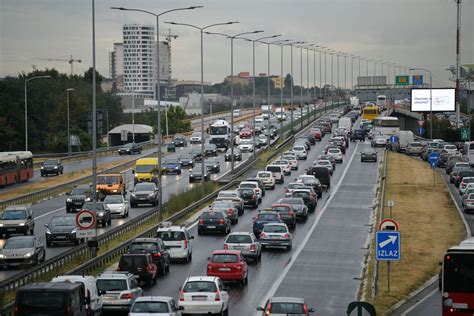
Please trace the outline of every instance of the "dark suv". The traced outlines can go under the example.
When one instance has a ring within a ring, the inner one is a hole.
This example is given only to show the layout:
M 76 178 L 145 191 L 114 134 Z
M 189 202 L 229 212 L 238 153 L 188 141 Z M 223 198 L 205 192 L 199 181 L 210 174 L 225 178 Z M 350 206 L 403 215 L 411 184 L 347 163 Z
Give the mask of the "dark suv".
M 178 135 L 180 134 L 174 136 L 172 143 L 177 147 L 183 147 L 187 146 L 187 139 L 182 135 Z
M 353 143 L 354 142 L 358 140 L 364 142 L 366 137 L 366 132 L 364 130 L 360 129 L 355 129 L 352 133 L 350 137 L 350 139 Z
M 118 153 L 120 155 L 125 155 L 130 154 L 128 155 L 136 154 L 134 153 L 140 154 L 142 150 L 142 146 L 135 143 L 128 143 L 119 148 Z
M 48 176 L 46 175 L 52 174 L 56 175 L 63 174 L 63 167 L 60 160 L 58 159 L 47 159 L 42 163 L 40 171 L 41 177 Z
M 135 254 L 124 254 L 120 259 L 117 270 L 120 271 L 126 271 L 132 273 L 136 278 L 140 282 L 144 282 L 150 285 L 156 283 L 158 273 L 156 265 L 153 262 L 151 254 L 147 253 L 137 253 Z
M 89 202 L 85 203 L 84 204 L 82 209 L 87 210 L 94 211 L 96 215 L 96 217 L 97 225 L 101 223 L 102 227 L 106 227 L 107 225 L 111 226 L 111 212 L 107 205 L 103 202 L 97 202 L 99 201 L 95 202 L 95 209 L 93 202 Z
M 70 193 L 67 193 L 66 204 L 66 212 L 68 213 L 77 211 L 81 209 L 85 202 L 88 202 L 92 200 L 93 194 L 92 190 L 90 186 L 91 185 L 83 185 L 75 187 L 74 187 Z
M 165 275 L 169 271 L 170 267 L 170 253 L 166 248 L 162 240 L 158 238 L 137 238 L 129 245 L 128 253 L 134 254 L 139 253 L 146 253 L 150 254 L 154 264 L 157 266 L 158 271 L 161 275 Z

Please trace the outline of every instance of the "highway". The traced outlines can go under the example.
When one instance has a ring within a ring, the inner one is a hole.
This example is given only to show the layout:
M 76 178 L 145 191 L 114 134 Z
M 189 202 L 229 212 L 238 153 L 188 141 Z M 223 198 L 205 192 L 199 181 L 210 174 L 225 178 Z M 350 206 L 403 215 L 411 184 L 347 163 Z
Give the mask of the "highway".
M 367 142 L 359 144 L 351 143 L 346 153 L 344 162 L 337 165 L 329 192 L 324 193 L 318 204 L 316 212 L 311 215 L 306 223 L 299 223 L 293 235 L 293 247 L 291 251 L 275 249 L 264 251 L 261 263 L 249 265 L 249 284 L 243 288 L 236 286 L 230 286 L 230 315 L 254 315 L 256 307 L 264 304 L 267 297 L 273 294 L 305 297 L 309 304 L 316 307 L 317 315 L 342 315 L 349 303 L 355 299 L 360 280 L 364 257 L 368 240 L 377 180 L 378 163 L 360 163 L 359 151 L 371 145 Z M 163 295 L 178 298 L 179 288 L 188 276 L 205 275 L 207 259 L 212 251 L 223 247 L 224 236 L 209 235 L 197 236 L 196 225 L 192 224 L 190 231 L 195 237 L 193 247 L 193 260 L 188 264 L 174 264 L 169 274 L 159 280 L 156 286 L 145 289 L 145 295 Z M 285 182 L 289 182 L 305 171 L 323 150 L 330 136 L 326 136 L 323 141 L 313 146 L 306 161 L 300 161 L 299 170 L 286 177 Z M 256 210 L 246 210 L 237 224 L 233 226 L 232 231 L 251 231 Z M 268 190 L 259 209 L 264 209 L 284 196 L 284 185 L 278 185 L 274 191 Z M 253 175 L 259 170 L 251 170 L 248 175 Z M 379 150 L 379 157 L 382 157 L 383 150 Z

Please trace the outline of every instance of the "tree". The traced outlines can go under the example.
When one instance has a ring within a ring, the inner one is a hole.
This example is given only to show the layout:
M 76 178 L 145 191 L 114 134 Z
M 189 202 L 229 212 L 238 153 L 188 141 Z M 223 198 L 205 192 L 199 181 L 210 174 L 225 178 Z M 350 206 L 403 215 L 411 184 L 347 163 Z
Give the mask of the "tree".
M 0 116 L 0 126 L 2 127 L 0 130 L 0 151 L 11 151 L 14 147 L 15 141 L 17 134 L 17 133 L 14 128 L 7 120 L 7 118 Z
M 170 106 L 167 111 L 168 119 L 169 134 L 174 134 L 187 132 L 192 131 L 191 124 L 190 120 L 187 117 L 187 115 L 184 109 L 178 106 Z M 162 112 L 161 117 L 161 128 L 162 134 L 166 134 L 166 114 Z M 156 124 L 154 124 L 154 128 L 156 131 Z

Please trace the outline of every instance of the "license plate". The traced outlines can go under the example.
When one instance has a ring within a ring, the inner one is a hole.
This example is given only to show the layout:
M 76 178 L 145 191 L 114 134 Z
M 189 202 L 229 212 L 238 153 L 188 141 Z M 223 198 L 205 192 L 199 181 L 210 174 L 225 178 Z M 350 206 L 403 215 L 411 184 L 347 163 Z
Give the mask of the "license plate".
M 271 239 L 280 239 L 280 237 L 278 236 L 273 235 L 275 236 L 271 236 Z
M 192 297 L 193 301 L 205 301 L 207 300 L 207 296 L 194 296 Z
M 245 248 L 241 246 L 233 246 L 235 247 L 231 247 L 235 250 L 241 250 Z
M 57 236 L 54 238 L 59 239 L 65 239 L 68 237 L 64 236 Z
M 215 226 L 207 226 L 207 228 L 211 229 L 215 229 L 217 227 Z
M 222 271 L 229 271 L 232 269 L 228 268 L 220 268 L 217 270 Z
M 14 228 L 8 228 L 7 231 L 16 231 L 16 229 Z

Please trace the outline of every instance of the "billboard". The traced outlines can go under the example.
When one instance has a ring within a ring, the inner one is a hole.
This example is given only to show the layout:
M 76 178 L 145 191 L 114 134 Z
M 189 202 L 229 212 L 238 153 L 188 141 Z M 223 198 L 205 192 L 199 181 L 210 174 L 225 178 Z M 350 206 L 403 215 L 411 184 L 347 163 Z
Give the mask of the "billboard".
M 455 89 L 450 88 L 444 89 L 440 89 L 432 89 L 432 97 L 431 110 L 434 112 L 448 112 L 455 111 Z M 411 112 L 430 112 L 430 89 L 411 89 Z
M 370 76 L 358 76 L 357 79 L 357 85 L 360 86 L 370 86 L 372 82 L 371 78 L 373 78 Z

